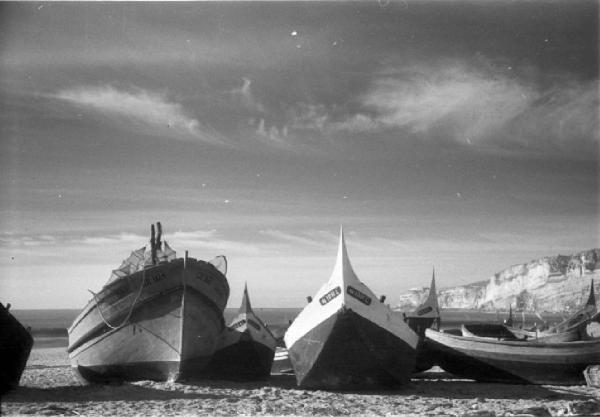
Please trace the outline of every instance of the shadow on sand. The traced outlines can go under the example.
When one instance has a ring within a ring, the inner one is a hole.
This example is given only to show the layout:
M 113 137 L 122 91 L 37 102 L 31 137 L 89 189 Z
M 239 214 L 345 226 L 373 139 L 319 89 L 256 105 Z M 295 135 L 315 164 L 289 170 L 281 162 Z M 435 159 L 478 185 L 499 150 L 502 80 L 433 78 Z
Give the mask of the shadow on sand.
M 230 397 L 226 395 L 191 391 L 183 388 L 171 390 L 161 387 L 150 387 L 124 383 L 117 385 L 62 386 L 50 388 L 42 388 L 20 387 L 10 392 L 3 398 L 3 402 L 22 403 L 72 402 L 134 401 L 170 400 L 181 399 L 224 399 Z
M 567 387 L 518 384 L 492 383 L 479 382 L 466 379 L 459 379 L 451 374 L 444 372 L 425 372 L 414 375 L 411 384 L 407 386 L 404 392 L 408 394 L 421 395 L 431 397 L 437 397 L 463 399 L 485 398 L 490 399 L 527 399 L 550 400 L 578 400 L 595 398 L 592 394 L 588 395 L 569 391 Z

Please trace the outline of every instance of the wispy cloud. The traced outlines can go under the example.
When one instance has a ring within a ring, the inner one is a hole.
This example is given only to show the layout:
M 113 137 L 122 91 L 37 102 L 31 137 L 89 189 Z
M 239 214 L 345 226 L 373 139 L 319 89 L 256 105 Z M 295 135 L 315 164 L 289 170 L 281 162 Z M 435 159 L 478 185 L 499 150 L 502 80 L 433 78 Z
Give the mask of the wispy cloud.
M 487 139 L 501 127 L 528 108 L 534 98 L 534 93 L 531 88 L 507 77 L 493 76 L 458 65 L 441 68 L 416 67 L 376 79 L 371 89 L 362 99 L 362 104 L 375 112 L 375 120 L 380 127 L 388 128 L 392 127 L 405 128 L 414 133 L 427 133 L 436 128 L 444 130 L 447 135 L 460 142 L 470 143 Z M 365 127 L 371 126 L 366 122 Z
M 598 114 L 598 81 L 577 80 L 565 74 L 553 77 L 549 87 L 542 87 L 539 78 L 514 73 L 511 66 L 470 64 L 462 61 L 445 61 L 437 65 L 412 64 L 407 66 L 387 67 L 376 73 L 366 91 L 359 96 L 351 98 L 348 105 L 327 106 L 316 103 L 298 103 L 288 113 L 288 123 L 293 130 L 306 129 L 320 132 L 327 135 L 368 134 L 379 132 L 395 132 L 399 138 L 411 137 L 416 139 L 450 141 L 473 147 L 499 148 L 531 149 L 536 150 L 552 148 L 564 149 L 575 144 L 590 149 L 596 148 L 599 139 Z
M 230 92 L 231 95 L 234 100 L 239 100 L 241 104 L 250 110 L 255 112 L 264 113 L 265 109 L 262 103 L 257 99 L 253 93 L 251 88 L 252 80 L 246 77 L 242 77 L 242 87 L 232 89 Z
M 109 85 L 102 86 L 85 86 L 60 90 L 51 97 L 65 101 L 75 106 L 97 112 L 126 124 L 130 128 L 148 133 L 163 135 L 181 140 L 192 141 L 199 141 L 212 144 L 225 144 L 225 140 L 220 134 L 191 115 L 181 104 L 171 100 L 164 94 L 138 88 L 124 89 L 118 89 Z

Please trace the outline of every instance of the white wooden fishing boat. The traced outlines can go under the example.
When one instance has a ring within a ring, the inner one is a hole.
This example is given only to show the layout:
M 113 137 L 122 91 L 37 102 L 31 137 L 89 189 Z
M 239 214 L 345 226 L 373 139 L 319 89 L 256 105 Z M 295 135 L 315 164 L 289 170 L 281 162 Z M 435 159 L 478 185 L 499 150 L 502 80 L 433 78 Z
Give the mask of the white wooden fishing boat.
M 224 257 L 218 257 L 209 263 L 189 257 L 178 258 L 166 242 L 162 246 L 160 224 L 156 240 L 152 226 L 151 251 L 147 252 L 144 248 L 133 252 L 113 274 L 106 286 L 91 299 L 69 329 L 69 345 L 68 350 L 72 367 L 81 378 L 90 381 L 154 379 L 171 381 L 202 376 L 203 372 L 213 355 L 224 327 L 223 312 L 229 296 L 229 287 L 225 277 L 226 261 Z
M 357 278 L 348 258 L 343 232 L 341 230 L 336 264 L 329 280 L 317 293 L 289 327 L 284 338 L 299 387 L 334 389 L 354 389 L 407 382 L 414 368 L 418 335 L 408 327 L 401 315 L 393 312 L 376 297 L 370 289 Z

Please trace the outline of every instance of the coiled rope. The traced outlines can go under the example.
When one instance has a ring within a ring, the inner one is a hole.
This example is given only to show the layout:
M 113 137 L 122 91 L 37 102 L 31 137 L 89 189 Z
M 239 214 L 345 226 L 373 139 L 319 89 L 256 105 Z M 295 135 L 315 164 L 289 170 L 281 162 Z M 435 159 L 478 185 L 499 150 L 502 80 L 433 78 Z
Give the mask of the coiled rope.
M 105 317 L 100 306 L 100 302 L 98 298 L 97 299 L 97 294 L 88 289 L 92 294 L 96 303 L 97 309 L 99 313 L 101 318 L 105 324 L 105 325 L 114 330 L 118 329 L 124 326 L 128 322 L 131 317 L 134 308 L 138 301 L 140 297 L 145 284 L 145 268 L 142 275 L 142 281 L 140 287 L 127 315 L 121 323 L 117 326 L 112 325 Z

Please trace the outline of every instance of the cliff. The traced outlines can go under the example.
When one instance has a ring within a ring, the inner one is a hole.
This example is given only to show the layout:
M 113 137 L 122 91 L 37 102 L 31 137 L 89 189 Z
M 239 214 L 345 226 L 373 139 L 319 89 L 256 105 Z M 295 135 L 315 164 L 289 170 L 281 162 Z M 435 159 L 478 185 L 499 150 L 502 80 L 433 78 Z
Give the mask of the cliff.
M 464 308 L 490 310 L 508 310 L 510 306 L 518 310 L 545 312 L 560 312 L 573 310 L 586 301 L 589 291 L 590 281 L 594 278 L 596 294 L 600 294 L 600 249 L 592 249 L 571 255 L 562 255 L 546 257 L 523 264 L 515 265 L 495 274 L 487 280 L 450 288 L 444 288 L 438 291 L 438 300 L 441 308 Z M 401 295 L 396 309 L 403 311 L 412 311 L 426 299 L 430 288 L 424 287 L 411 290 Z

